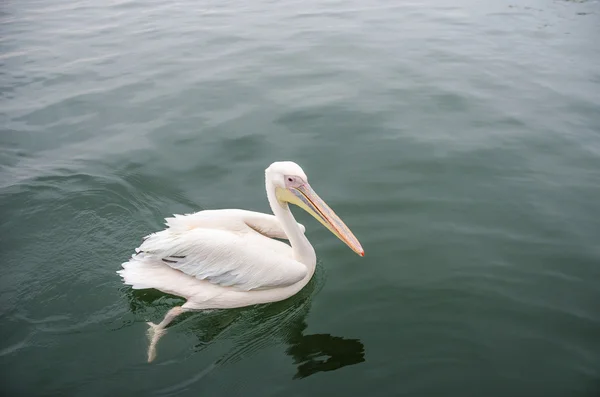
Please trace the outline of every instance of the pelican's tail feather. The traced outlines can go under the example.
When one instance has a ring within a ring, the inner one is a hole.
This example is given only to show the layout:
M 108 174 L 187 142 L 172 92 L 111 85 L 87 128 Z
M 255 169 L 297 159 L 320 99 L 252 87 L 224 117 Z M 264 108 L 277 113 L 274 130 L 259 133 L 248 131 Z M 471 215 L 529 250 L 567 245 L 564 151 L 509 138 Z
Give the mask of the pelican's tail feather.
M 128 262 L 123 263 L 117 273 L 122 277 L 124 284 L 129 285 L 134 289 L 155 289 L 188 299 L 192 296 L 201 296 L 201 292 L 204 286 L 199 280 L 180 271 L 174 269 L 170 267 L 163 262 L 148 254 L 141 252 L 133 255 Z

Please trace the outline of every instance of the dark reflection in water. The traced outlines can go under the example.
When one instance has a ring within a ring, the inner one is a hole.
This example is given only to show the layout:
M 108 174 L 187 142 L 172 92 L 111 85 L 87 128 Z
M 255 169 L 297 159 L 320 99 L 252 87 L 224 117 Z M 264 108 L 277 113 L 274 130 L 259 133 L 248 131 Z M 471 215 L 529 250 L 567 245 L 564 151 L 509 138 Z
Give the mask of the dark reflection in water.
M 328 334 L 304 334 L 308 326 L 306 321 L 311 305 L 311 300 L 319 286 L 321 277 L 318 269 L 314 278 L 299 294 L 284 301 L 247 308 L 207 311 L 184 314 L 167 328 L 170 332 L 177 332 L 177 328 L 183 328 L 183 332 L 193 334 L 200 342 L 194 346 L 195 353 L 204 350 L 219 339 L 234 340 L 234 347 L 197 375 L 181 384 L 160 392 L 169 393 L 198 381 L 217 368 L 234 363 L 264 348 L 283 343 L 287 345 L 285 352 L 292 357 L 296 370 L 293 379 L 301 379 L 317 373 L 337 370 L 344 367 L 365 362 L 365 347 L 359 339 L 349 339 Z M 179 298 L 169 296 L 153 290 L 143 291 L 126 290 L 131 311 L 137 316 L 162 318 L 163 311 L 184 301 Z M 158 352 L 158 361 L 162 356 L 159 341 Z M 151 314 L 158 304 L 161 309 Z M 163 338 L 168 338 L 168 333 Z
M 319 372 L 333 371 L 343 367 L 360 363 L 365 361 L 364 346 L 358 339 L 346 339 L 342 337 L 333 336 L 329 334 L 320 334 L 304 335 L 302 333 L 288 342 L 293 342 L 285 352 L 294 358 L 294 362 L 297 366 L 297 372 L 293 378 L 304 378 Z M 303 322 L 304 329 L 307 325 Z

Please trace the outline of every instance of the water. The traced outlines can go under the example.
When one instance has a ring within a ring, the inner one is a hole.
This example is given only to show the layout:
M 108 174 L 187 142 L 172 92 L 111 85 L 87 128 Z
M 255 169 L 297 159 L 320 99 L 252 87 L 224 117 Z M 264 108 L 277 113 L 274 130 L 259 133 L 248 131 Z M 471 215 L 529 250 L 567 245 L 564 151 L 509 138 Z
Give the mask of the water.
M 0 365 L 5 395 L 360 396 L 595 396 L 600 386 L 600 2 L 535 0 L 502 2 L 424 0 L 411 2 L 363 1 L 53 1 L 20 0 L 1 4 L 0 267 Z M 115 273 L 146 234 L 161 228 L 164 216 L 207 208 L 242 208 L 268 212 L 262 172 L 273 160 L 291 159 L 303 166 L 313 186 L 357 235 L 367 254 L 360 259 L 308 215 L 295 210 L 317 252 L 320 268 L 308 288 L 287 301 L 250 308 L 183 315 L 159 342 L 157 361 L 146 364 L 146 321 L 157 321 L 182 299 L 153 291 L 131 292 Z

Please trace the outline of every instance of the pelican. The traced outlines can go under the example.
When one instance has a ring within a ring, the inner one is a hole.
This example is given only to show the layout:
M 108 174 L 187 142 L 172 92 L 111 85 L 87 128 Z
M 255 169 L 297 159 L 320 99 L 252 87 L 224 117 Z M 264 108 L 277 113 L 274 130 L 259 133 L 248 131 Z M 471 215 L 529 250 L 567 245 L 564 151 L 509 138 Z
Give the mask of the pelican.
M 273 215 L 238 209 L 207 210 L 185 215 L 177 215 L 166 219 L 166 229 L 146 236 L 129 261 L 122 264 L 122 269 L 118 271 L 124 283 L 135 289 L 154 289 L 184 298 L 186 302 L 169 310 L 159 325 L 150 322 L 148 360 L 152 361 L 156 355 L 155 347 L 165 328 L 178 315 L 186 311 L 235 308 L 284 300 L 296 294 L 309 282 L 315 271 L 316 257 L 314 249 L 304 234 L 306 228 L 297 222 L 289 208 L 289 204 L 297 205 L 309 213 L 360 256 L 364 256 L 364 251 L 357 239 L 345 224 L 309 185 L 307 176 L 298 164 L 288 161 L 272 163 L 265 171 L 266 193 Z M 275 239 L 289 240 L 289 244 Z

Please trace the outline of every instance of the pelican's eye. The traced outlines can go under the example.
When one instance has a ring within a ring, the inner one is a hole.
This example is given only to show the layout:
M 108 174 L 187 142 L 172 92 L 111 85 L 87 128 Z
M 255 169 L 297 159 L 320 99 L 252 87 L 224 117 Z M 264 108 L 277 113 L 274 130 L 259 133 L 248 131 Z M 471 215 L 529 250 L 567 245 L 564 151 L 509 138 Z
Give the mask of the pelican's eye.
M 300 177 L 292 175 L 288 175 L 284 176 L 286 188 L 297 188 L 305 184 L 304 180 Z

